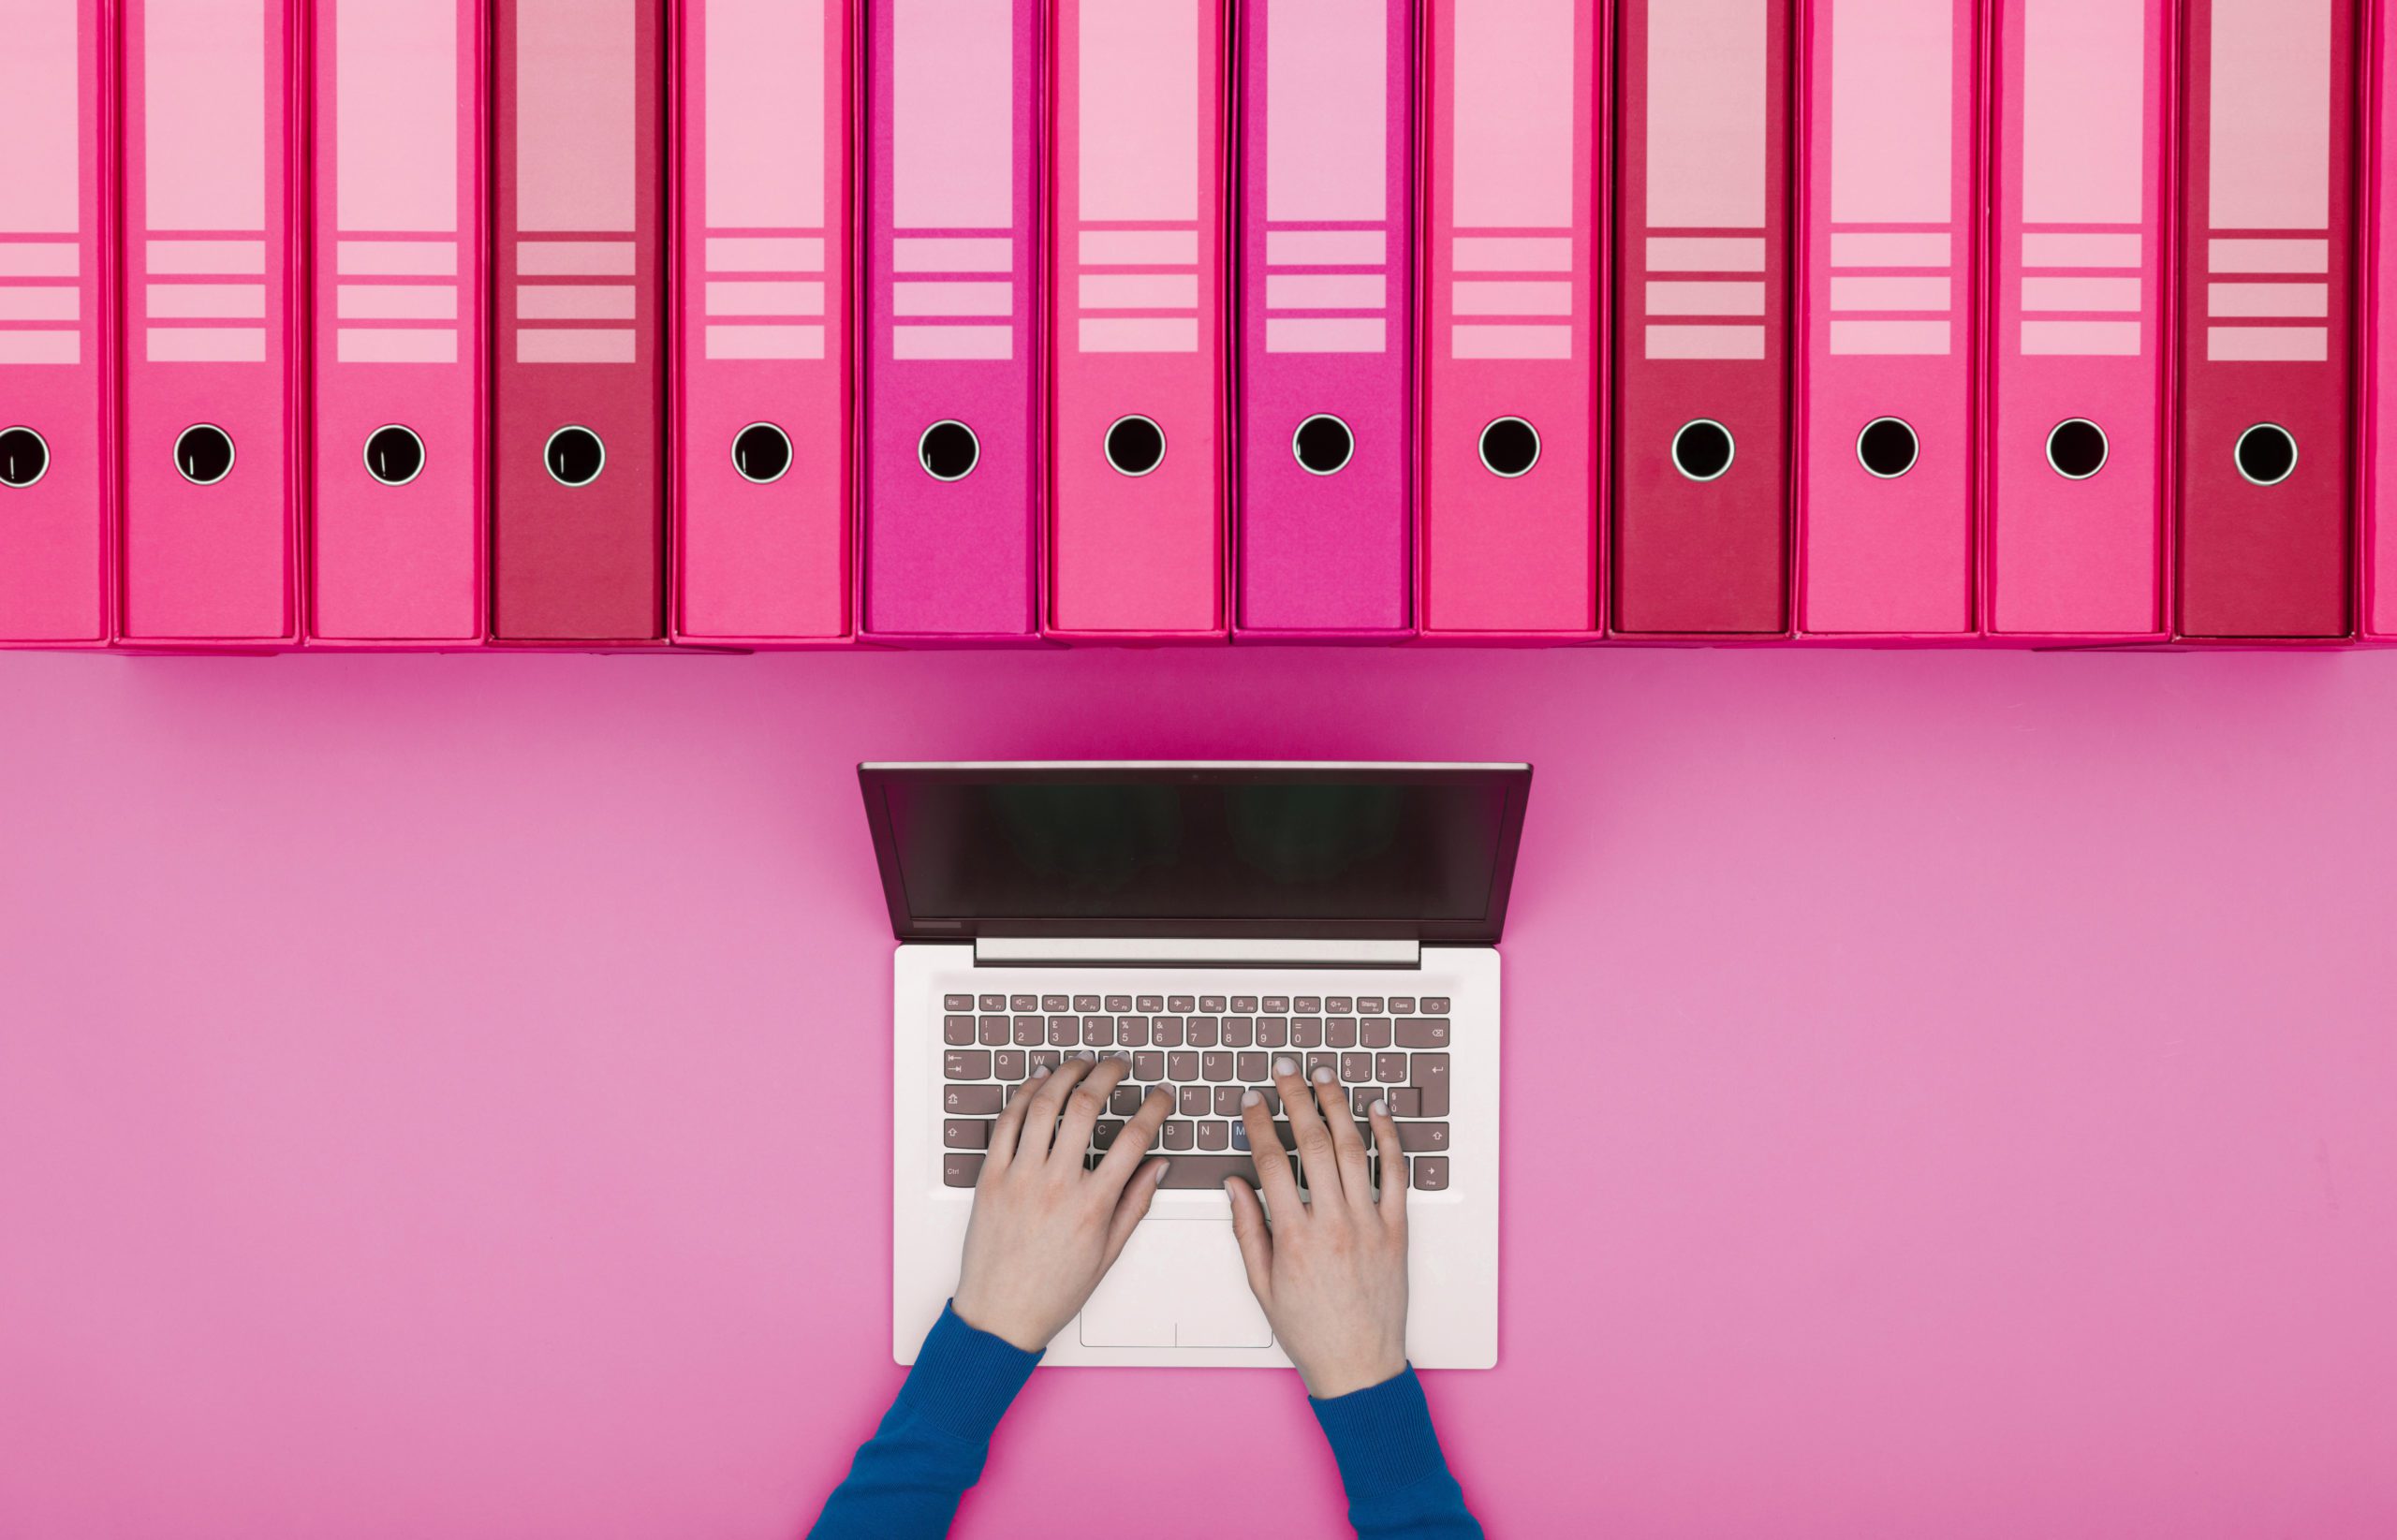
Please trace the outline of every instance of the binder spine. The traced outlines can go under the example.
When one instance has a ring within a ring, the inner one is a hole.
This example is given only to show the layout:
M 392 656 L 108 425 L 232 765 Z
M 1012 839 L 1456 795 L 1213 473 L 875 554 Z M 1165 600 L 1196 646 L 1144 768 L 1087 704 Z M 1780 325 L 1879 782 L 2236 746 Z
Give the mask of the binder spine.
M 854 408 L 853 166 L 857 40 L 852 0 L 681 0 L 676 66 L 673 266 L 676 276 L 672 627 L 676 640 L 780 648 L 844 644 L 854 639 Z
M 129 0 L 124 14 L 122 356 L 120 640 L 128 646 L 253 648 L 289 645 L 301 637 L 297 501 L 302 390 L 297 210 L 303 196 L 298 94 L 299 18 L 286 0 Z
M 485 635 L 488 577 L 484 136 L 486 14 L 479 0 L 414 0 L 371 7 L 316 0 L 307 78 L 313 81 L 310 453 L 307 466 L 312 645 L 356 648 L 479 645 Z
M 111 636 L 110 578 L 116 490 L 112 424 L 114 384 L 113 11 L 97 6 L 0 1 L 0 139 L 9 146 L 12 189 L 0 207 L 0 645 L 64 648 L 102 647 Z
M 2397 516 L 2383 512 L 2382 489 L 2397 467 L 2397 245 L 2382 223 L 2397 206 L 2397 115 L 2392 115 L 2391 94 L 2397 80 L 2397 17 L 2391 14 L 2390 0 L 2374 0 L 2369 8 L 2369 34 L 2364 45 L 2367 131 L 2362 137 L 2364 218 L 2360 263 L 2368 279 L 2360 301 L 2367 362 L 2358 373 L 2363 448 L 2360 475 L 2360 612 L 2363 636 L 2378 644 L 2397 643 Z
M 867 638 L 930 646 L 1028 643 L 1037 639 L 1042 562 L 1040 396 L 1045 213 L 1039 135 L 1046 119 L 1042 0 L 873 0 L 868 47 L 866 305 L 861 631 Z

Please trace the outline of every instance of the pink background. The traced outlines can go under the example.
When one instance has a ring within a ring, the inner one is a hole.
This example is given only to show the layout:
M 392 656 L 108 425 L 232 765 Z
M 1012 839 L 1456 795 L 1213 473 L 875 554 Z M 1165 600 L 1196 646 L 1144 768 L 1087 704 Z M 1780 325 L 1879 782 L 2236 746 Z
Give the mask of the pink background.
M 2368 1537 L 2397 1528 L 2397 665 L 2385 656 L 1215 651 L 1161 653 L 0 660 L 0 1533 L 32 1539 L 787 1537 L 803 1529 L 900 1378 L 888 1357 L 888 940 L 850 766 L 863 755 L 1251 755 L 1528 757 L 1538 766 L 1510 936 L 1502 1367 L 1429 1385 L 1456 1470 L 1495 1534 L 1634 1537 Z M 1050 1371 L 1018 1403 L 960 1533 L 1339 1533 L 1335 1476 L 1290 1377 L 1242 1371 Z

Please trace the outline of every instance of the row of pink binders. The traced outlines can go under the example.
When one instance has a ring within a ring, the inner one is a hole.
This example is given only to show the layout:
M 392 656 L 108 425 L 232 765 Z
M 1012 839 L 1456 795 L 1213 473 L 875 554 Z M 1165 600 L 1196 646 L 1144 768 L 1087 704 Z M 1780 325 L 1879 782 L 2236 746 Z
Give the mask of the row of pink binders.
M 2377 234 L 2397 180 L 2397 0 L 0 0 L 0 645 L 151 649 L 913 645 L 1185 640 L 2153 642 L 2397 640 L 2397 517 L 2376 518 L 2375 478 L 2397 447 L 2397 246 Z

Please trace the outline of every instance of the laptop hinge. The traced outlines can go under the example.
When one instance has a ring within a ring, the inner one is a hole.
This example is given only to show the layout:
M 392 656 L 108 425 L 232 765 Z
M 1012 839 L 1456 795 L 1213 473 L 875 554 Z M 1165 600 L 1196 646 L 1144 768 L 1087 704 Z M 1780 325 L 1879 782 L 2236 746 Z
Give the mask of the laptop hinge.
M 1269 968 L 1370 968 L 1414 969 L 1421 967 L 1421 945 L 1414 940 L 1347 940 L 1163 938 L 981 937 L 974 943 L 977 966 L 1136 967 L 1174 966 Z

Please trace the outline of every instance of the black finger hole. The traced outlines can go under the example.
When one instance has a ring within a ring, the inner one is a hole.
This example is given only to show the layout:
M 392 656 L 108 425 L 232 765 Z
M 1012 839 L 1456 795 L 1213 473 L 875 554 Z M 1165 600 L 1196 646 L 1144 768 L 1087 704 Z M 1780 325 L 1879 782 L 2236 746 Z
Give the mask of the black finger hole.
M 364 464 L 373 477 L 385 485 L 401 486 L 412 481 L 421 471 L 424 462 L 424 447 L 420 439 L 414 432 L 403 426 L 390 425 L 376 430 L 366 441 L 363 452 Z
M 187 480 L 199 485 L 211 485 L 223 480 L 229 473 L 235 461 L 235 447 L 229 436 L 219 427 L 201 423 L 186 429 L 177 439 L 174 451 L 175 463 L 179 471 Z
M 786 433 L 774 424 L 760 422 L 744 427 L 735 437 L 732 447 L 732 459 L 738 474 L 753 483 L 770 483 L 781 477 L 789 468 L 793 456 L 792 446 Z
M 979 449 L 978 437 L 963 423 L 945 419 L 929 426 L 919 438 L 919 460 L 928 474 L 942 481 L 959 481 L 972 472 L 978 462 Z
M 1733 436 L 1724 425 L 1712 419 L 1696 419 L 1684 425 L 1675 434 L 1671 447 L 1672 462 L 1683 476 L 1696 481 L 1710 481 L 1721 477 L 1730 467 L 1736 455 Z
M 1919 457 L 1919 441 L 1914 430 L 1905 421 L 1893 418 L 1881 418 L 1868 424 L 1859 436 L 1857 450 L 1860 461 L 1871 475 L 1885 479 L 1901 477 L 1913 468 Z
M 2236 447 L 2236 463 L 2242 476 L 2259 486 L 2274 486 L 2288 479 L 2297 466 L 2298 446 L 2291 433 L 2277 424 L 2265 423 L 2253 426 L 2241 435 Z
M 1133 414 L 1117 419 L 1109 429 L 1105 440 L 1105 454 L 1110 465 L 1126 477 L 1143 477 L 1155 470 L 1165 457 L 1166 446 L 1163 431 L 1152 418 Z
M 1301 423 L 1293 437 L 1293 455 L 1304 469 L 1316 475 L 1328 476 L 1342 470 L 1354 456 L 1354 438 L 1347 425 L 1338 417 L 1318 413 Z
M 572 425 L 559 429 L 551 434 L 545 447 L 545 462 L 550 475 L 562 485 L 580 488 L 598 478 L 605 465 L 605 447 L 598 435 L 587 428 Z
M 2076 480 L 2087 479 L 2096 475 L 2106 464 L 2110 455 L 2110 441 L 2101 428 L 2087 419 L 2073 418 L 2055 425 L 2048 438 L 2047 454 L 2050 464 L 2060 476 Z
M 50 456 L 46 442 L 39 433 L 30 428 L 19 426 L 0 431 L 0 486 L 25 489 L 41 479 L 49 465 Z
M 1531 423 L 1518 417 L 1503 417 L 1489 423 L 1482 431 L 1479 441 L 1479 456 L 1486 468 L 1503 477 L 1512 478 L 1523 476 L 1535 466 L 1540 455 L 1540 437 Z

